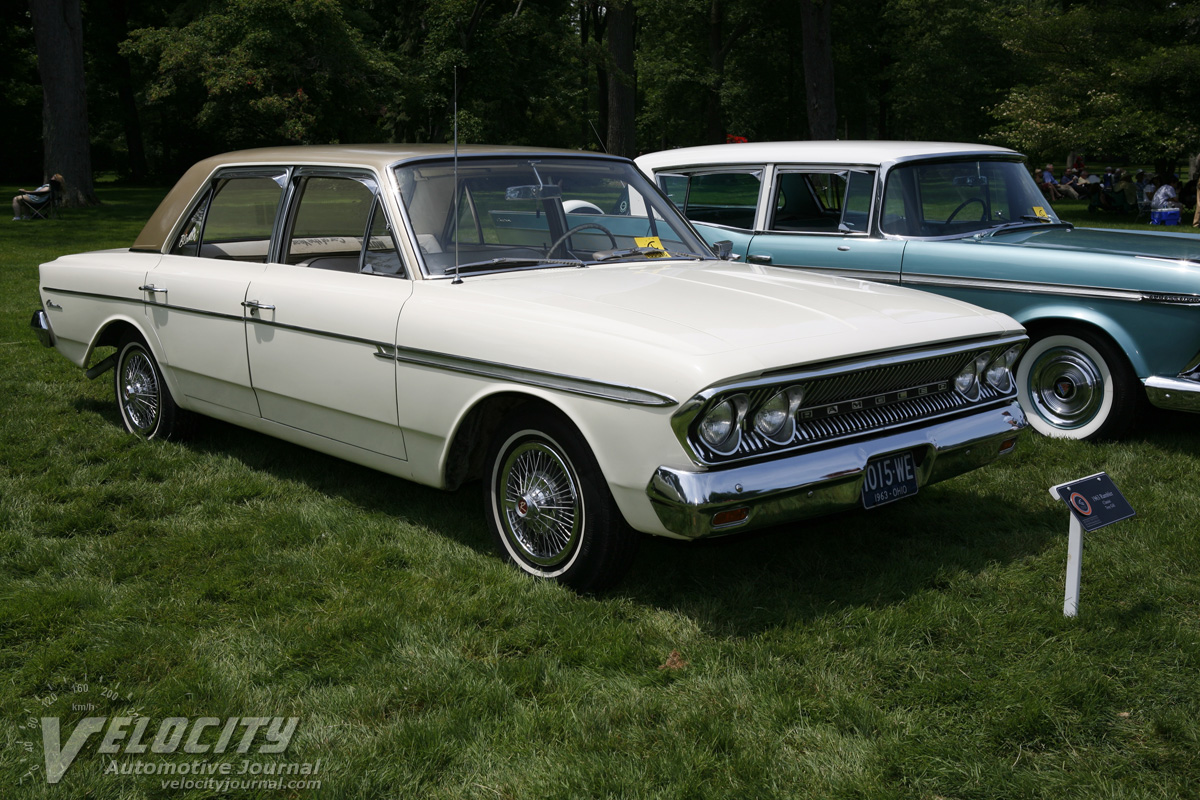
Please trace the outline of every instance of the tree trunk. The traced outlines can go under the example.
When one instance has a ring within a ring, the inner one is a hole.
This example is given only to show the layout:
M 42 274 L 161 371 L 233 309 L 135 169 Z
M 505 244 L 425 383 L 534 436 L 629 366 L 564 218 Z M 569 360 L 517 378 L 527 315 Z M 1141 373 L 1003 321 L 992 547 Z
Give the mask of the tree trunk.
M 705 122 L 705 142 L 715 144 L 724 143 L 726 134 L 721 97 L 725 60 L 723 41 L 724 24 L 720 0 L 710 0 L 708 25 L 709 41 L 709 62 L 711 81 L 706 93 Z
M 606 29 L 611 66 L 608 77 L 608 125 L 607 146 L 610 153 L 630 157 L 636 156 L 636 95 L 634 61 L 634 33 L 636 16 L 632 0 L 615 0 L 608 5 Z
M 831 22 L 832 0 L 800 0 L 802 28 L 802 51 L 810 135 L 814 139 L 832 139 L 836 137 L 836 126 L 837 118 L 834 97 L 833 64 L 831 38 Z
M 62 174 L 64 186 L 63 203 L 68 206 L 79 207 L 99 204 L 94 192 L 91 168 L 80 0 L 29 0 L 43 94 L 44 169 L 47 177 L 57 173 Z

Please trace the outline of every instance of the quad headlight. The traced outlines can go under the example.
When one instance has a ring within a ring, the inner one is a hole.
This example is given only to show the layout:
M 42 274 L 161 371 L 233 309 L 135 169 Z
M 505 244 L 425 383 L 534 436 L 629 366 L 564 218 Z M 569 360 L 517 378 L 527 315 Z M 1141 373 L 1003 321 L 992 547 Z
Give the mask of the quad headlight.
M 741 433 L 741 423 L 747 411 L 748 399 L 745 394 L 738 394 L 719 402 L 707 411 L 697 426 L 697 433 L 704 443 L 718 453 L 727 454 L 735 450 L 740 441 Z
M 990 362 L 984 374 L 986 381 L 993 387 L 1004 394 L 1012 390 L 1014 383 L 1012 368 L 1021 350 L 1021 346 L 1017 345 L 1010 348 Z
M 979 353 L 970 361 L 964 367 L 954 380 L 954 386 L 963 396 L 972 401 L 978 399 L 980 392 L 980 382 L 989 364 L 989 353 Z
M 758 409 L 754 416 L 754 428 L 773 443 L 785 444 L 791 441 L 795 431 L 795 416 L 803 397 L 803 389 L 797 386 L 793 386 L 776 393 Z

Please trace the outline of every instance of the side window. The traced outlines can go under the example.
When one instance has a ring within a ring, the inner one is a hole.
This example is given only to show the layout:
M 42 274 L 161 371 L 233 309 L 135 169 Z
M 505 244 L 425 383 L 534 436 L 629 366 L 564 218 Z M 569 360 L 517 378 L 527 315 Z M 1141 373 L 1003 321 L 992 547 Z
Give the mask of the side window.
M 854 171 L 848 173 L 848 177 L 842 215 L 842 224 L 852 232 L 859 232 L 864 233 L 868 231 L 870 214 L 874 183 L 874 173 Z
M 307 175 L 297 179 L 297 205 L 293 214 L 282 257 L 283 263 L 339 271 L 358 272 L 375 197 L 373 189 L 358 180 L 339 176 Z
M 824 172 L 784 172 L 778 175 L 771 230 L 795 232 L 836 232 L 840 221 L 845 185 L 843 174 Z
M 267 260 L 271 234 L 282 193 L 281 179 L 263 175 L 218 178 L 189 218 L 171 251 L 175 255 L 180 255 L 263 263 Z
M 677 208 L 682 211 L 686 207 L 688 176 L 673 174 L 658 174 L 658 180 L 659 186 Z
M 753 229 L 761 185 L 761 170 L 744 170 L 740 171 L 695 173 L 689 176 L 685 193 L 686 203 L 683 209 L 686 217 L 694 221 L 749 230 Z M 671 194 L 677 205 L 681 202 L 679 188 L 668 189 L 664 183 L 664 189 Z
M 408 277 L 380 201 L 376 198 L 372 211 L 370 230 L 365 250 L 362 271 L 366 273 L 392 275 L 400 277 Z

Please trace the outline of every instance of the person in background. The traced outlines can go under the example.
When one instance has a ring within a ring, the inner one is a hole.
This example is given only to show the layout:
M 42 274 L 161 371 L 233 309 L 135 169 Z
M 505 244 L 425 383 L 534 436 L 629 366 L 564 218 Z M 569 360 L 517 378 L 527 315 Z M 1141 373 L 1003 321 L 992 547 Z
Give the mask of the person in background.
M 1042 176 L 1044 182 L 1049 189 L 1049 196 L 1051 200 L 1060 199 L 1064 194 L 1078 200 L 1078 194 L 1074 188 L 1068 185 L 1061 184 L 1054 175 L 1054 168 L 1052 163 L 1048 163 L 1043 171 Z
M 1107 205 L 1120 213 L 1136 214 L 1138 206 L 1137 199 L 1137 187 L 1128 172 L 1123 169 L 1118 169 L 1115 174 L 1115 181 L 1112 189 L 1107 195 L 1110 201 Z
M 1152 209 L 1157 210 L 1175 208 L 1181 208 L 1183 204 L 1178 200 L 1178 188 L 1179 184 L 1178 179 L 1175 175 L 1171 175 L 1154 194 L 1152 202 Z
M 1046 174 L 1042 171 L 1035 170 L 1033 174 L 1034 179 L 1037 186 L 1047 201 L 1052 202 L 1061 199 L 1062 194 L 1058 186 L 1046 182 L 1044 176 Z
M 61 191 L 63 178 L 60 174 L 56 173 L 44 184 L 36 189 L 31 190 L 21 189 L 12 201 L 13 213 L 13 222 L 30 218 L 23 214 L 22 204 L 32 208 L 40 208 L 50 201 L 52 194 L 52 184 L 56 183 Z

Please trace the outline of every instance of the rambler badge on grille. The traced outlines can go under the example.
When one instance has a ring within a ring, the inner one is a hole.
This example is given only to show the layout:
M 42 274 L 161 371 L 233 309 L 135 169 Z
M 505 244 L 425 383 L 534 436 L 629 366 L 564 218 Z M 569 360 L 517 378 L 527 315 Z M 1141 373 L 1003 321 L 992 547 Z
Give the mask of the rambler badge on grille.
M 797 413 L 801 421 L 831 417 L 900 402 L 916 397 L 921 397 L 936 393 L 944 392 L 949 389 L 949 382 L 942 381 L 938 383 L 851 400 L 827 405 L 817 408 L 802 409 Z

